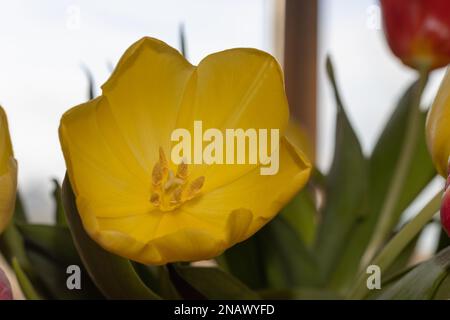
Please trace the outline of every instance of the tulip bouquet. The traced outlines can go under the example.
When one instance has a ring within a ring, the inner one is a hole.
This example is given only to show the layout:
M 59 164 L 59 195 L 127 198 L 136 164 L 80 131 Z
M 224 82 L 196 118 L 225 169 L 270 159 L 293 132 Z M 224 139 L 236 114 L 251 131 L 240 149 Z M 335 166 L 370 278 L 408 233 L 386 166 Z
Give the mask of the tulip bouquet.
M 313 158 L 305 135 L 295 120 L 290 117 L 281 68 L 271 55 L 255 49 L 232 49 L 206 56 L 198 66 L 192 66 L 177 50 L 154 38 L 143 38 L 127 49 L 102 89 L 101 95 L 68 110 L 60 119 L 59 137 L 68 172 L 61 187 L 56 180 L 53 194 L 55 202 L 54 225 L 31 224 L 16 192 L 17 169 L 4 112 L 0 110 L 0 250 L 14 271 L 24 295 L 31 299 L 450 299 L 450 178 L 443 194 L 439 192 L 410 220 L 400 226 L 401 215 L 438 173 L 446 179 L 449 174 L 450 136 L 450 73 L 446 74 L 431 110 L 421 111 L 421 97 L 431 72 L 450 63 L 450 2 L 443 0 L 381 0 L 387 40 L 394 54 L 417 72 L 417 79 L 401 97 L 370 156 L 364 155 L 357 137 L 347 117 L 330 58 L 326 62 L 329 79 L 335 95 L 337 110 L 334 160 L 328 173 L 321 173 L 308 158 Z M 431 258 L 416 265 L 412 264 L 418 237 L 439 211 L 443 230 L 437 251 Z M 0 298 L 12 298 L 9 282 L 0 270 Z

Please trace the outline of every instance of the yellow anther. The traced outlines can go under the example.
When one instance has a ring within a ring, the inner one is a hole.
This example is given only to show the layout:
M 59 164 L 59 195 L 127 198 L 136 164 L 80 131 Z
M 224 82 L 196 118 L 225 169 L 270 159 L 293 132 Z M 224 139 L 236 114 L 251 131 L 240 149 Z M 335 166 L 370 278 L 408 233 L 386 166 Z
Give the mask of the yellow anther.
M 153 193 L 151 196 L 150 201 L 153 205 L 158 206 L 160 205 L 160 195 L 157 193 Z
M 182 162 L 181 162 L 178 167 L 177 170 L 176 177 L 182 180 L 185 180 L 187 178 L 188 174 L 188 167 L 186 163 Z
M 173 204 L 177 204 L 181 203 L 182 197 L 182 193 L 183 191 L 181 187 L 179 187 L 173 191 L 171 202 Z
M 204 184 L 205 178 L 206 177 L 202 176 L 197 178 L 193 181 L 191 183 L 189 186 L 188 193 L 188 199 L 191 199 L 200 191 Z
M 185 202 L 197 196 L 204 184 L 205 178 L 204 176 L 199 177 L 189 182 L 188 177 L 188 166 L 185 162 L 181 162 L 178 166 L 176 172 L 169 168 L 169 164 L 162 148 L 159 148 L 159 159 L 153 167 L 152 176 L 152 192 L 150 198 L 151 203 L 160 210 L 165 212 L 174 210 L 180 206 Z
M 163 169 L 160 162 L 157 162 L 154 167 L 152 173 L 152 183 L 154 186 L 158 186 L 162 184 L 161 183 L 163 179 Z

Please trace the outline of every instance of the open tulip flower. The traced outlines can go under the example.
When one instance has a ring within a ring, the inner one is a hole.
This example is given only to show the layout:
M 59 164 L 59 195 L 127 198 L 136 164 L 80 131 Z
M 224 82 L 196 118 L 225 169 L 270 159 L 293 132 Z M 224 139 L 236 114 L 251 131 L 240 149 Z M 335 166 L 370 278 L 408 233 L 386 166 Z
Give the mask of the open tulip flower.
M 284 135 L 288 122 L 289 114 L 280 67 L 270 54 L 253 49 L 232 49 L 207 56 L 198 66 L 191 65 L 180 53 L 163 42 L 150 38 L 144 38 L 131 46 L 124 54 L 111 77 L 102 87 L 102 95 L 65 113 L 60 124 L 60 139 L 65 158 L 69 179 L 76 198 L 76 203 L 84 228 L 95 241 L 108 251 L 139 262 L 155 265 L 178 261 L 192 261 L 215 257 L 231 246 L 248 238 L 274 217 L 277 213 L 306 182 L 310 172 L 310 164 L 301 151 L 289 143 Z M 217 128 L 222 131 L 229 128 L 279 129 L 279 171 L 273 175 L 260 175 L 260 164 L 200 164 L 174 163 L 171 159 L 171 134 L 175 128 L 186 128 L 193 134 L 193 121 L 202 121 L 204 128 Z
M 450 179 L 449 175 L 450 139 L 450 73 L 448 69 L 446 75 L 442 82 L 436 98 L 428 115 L 426 129 L 428 146 L 432 156 L 433 161 L 438 171 L 443 177 L 447 177 L 447 181 L 444 194 L 441 211 L 441 217 L 442 225 L 449 235 L 450 233 L 450 190 L 449 185 Z
M 14 158 L 13 151 L 10 139 L 7 119 L 3 109 L 0 106 L 0 233 L 5 229 L 9 222 L 13 213 L 15 204 L 17 184 L 17 164 Z
M 425 67 L 431 69 L 442 67 L 450 63 L 450 2 L 447 0 L 381 0 L 381 4 L 386 35 L 391 49 L 406 65 L 419 69 Z

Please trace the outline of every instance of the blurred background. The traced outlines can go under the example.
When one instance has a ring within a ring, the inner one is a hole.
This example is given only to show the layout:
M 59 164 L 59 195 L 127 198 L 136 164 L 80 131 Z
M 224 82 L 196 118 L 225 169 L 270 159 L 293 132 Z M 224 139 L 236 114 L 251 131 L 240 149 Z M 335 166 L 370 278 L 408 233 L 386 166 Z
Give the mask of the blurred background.
M 195 64 L 210 53 L 233 47 L 254 47 L 271 52 L 288 71 L 300 75 L 301 79 L 288 80 L 288 86 L 306 86 L 309 96 L 297 97 L 292 107 L 316 143 L 317 165 L 323 172 L 328 169 L 333 154 L 335 105 L 324 71 L 325 55 L 332 55 L 348 113 L 366 153 L 370 153 L 378 136 L 402 92 L 415 77 L 414 72 L 404 66 L 392 56 L 383 37 L 380 12 L 377 0 L 331 0 L 309 1 L 301 12 L 286 10 L 306 1 L 286 0 L 242 0 L 96 1 L 17 1 L 0 3 L 0 103 L 8 114 L 16 158 L 19 162 L 19 186 L 28 212 L 32 213 L 32 222 L 48 222 L 53 212 L 51 196 L 53 177 L 62 182 L 65 170 L 57 133 L 60 117 L 69 108 L 87 100 L 88 84 L 85 69 L 91 70 L 96 84 L 96 95 L 100 93 L 100 86 L 108 77 L 113 67 L 127 47 L 143 36 L 156 37 L 175 47 L 180 48 L 180 29 L 184 28 L 188 59 Z M 430 104 L 444 71 L 434 72 L 424 98 L 424 105 Z M 432 192 L 442 187 L 442 181 L 436 179 L 406 214 L 428 200 Z M 424 250 L 433 246 L 438 227 L 431 225 L 420 243 Z M 299 45 L 284 50 L 285 36 Z M 315 117 L 318 123 L 316 128 L 310 123 Z

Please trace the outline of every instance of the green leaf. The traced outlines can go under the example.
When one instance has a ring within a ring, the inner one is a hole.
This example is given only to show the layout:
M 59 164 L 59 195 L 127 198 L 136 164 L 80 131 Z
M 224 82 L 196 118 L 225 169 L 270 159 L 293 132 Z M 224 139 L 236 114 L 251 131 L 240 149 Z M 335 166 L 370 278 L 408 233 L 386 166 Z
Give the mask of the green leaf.
M 232 274 L 251 288 L 256 289 L 266 288 L 267 284 L 266 275 L 262 257 L 264 248 L 260 236 L 260 231 L 247 240 L 232 247 L 225 252 L 221 259 L 217 259 L 221 265 Z M 242 263 L 243 259 L 245 259 L 245 263 Z
M 45 255 L 31 248 L 28 251 L 28 255 L 33 266 L 34 271 L 39 277 L 41 285 L 46 289 L 51 299 L 80 300 L 102 299 L 102 295 L 91 281 L 86 271 L 82 267 L 82 265 L 76 264 L 62 264 L 57 262 Z M 78 265 L 81 269 L 81 289 L 69 290 L 66 283 L 69 275 L 66 272 L 68 265 Z
M 21 195 L 19 191 L 17 191 L 15 206 L 14 216 L 13 217 L 14 221 L 21 222 L 27 222 L 28 219 L 26 214 L 22 199 Z
M 130 261 L 108 252 L 102 248 L 88 236 L 82 225 L 75 202 L 75 197 L 67 176 L 64 181 L 62 191 L 64 208 L 75 245 L 86 269 L 87 269 L 92 279 L 104 296 L 110 299 L 160 299 L 160 297 L 147 287 L 139 277 Z
M 173 300 L 177 300 L 182 299 L 182 297 L 173 283 L 171 279 L 169 271 L 166 266 L 162 266 L 157 270 L 159 270 L 160 290 L 160 295 L 165 299 Z
M 377 142 L 369 161 L 369 184 L 367 215 L 353 229 L 350 236 L 347 240 L 347 245 L 336 268 L 338 271 L 334 277 L 337 281 L 342 276 L 340 270 L 346 270 L 347 276 L 357 275 L 361 260 L 377 224 L 380 211 L 386 196 L 394 171 L 397 162 L 399 149 L 404 142 L 404 138 L 408 116 L 413 108 L 414 83 L 410 86 L 399 102 Z M 409 172 L 408 177 L 393 217 L 393 221 L 398 221 L 400 216 L 403 212 L 424 188 L 432 180 L 436 173 L 431 161 L 426 145 L 425 136 L 422 132 L 425 125 L 426 114 L 422 112 L 419 138 L 414 152 L 415 156 Z M 351 279 L 344 277 L 341 283 L 350 283 Z
M 17 227 L 27 242 L 29 242 L 33 247 L 37 248 L 55 260 L 61 263 L 72 264 L 79 264 L 81 261 L 74 245 L 70 231 L 68 227 L 60 226 L 29 224 L 18 224 Z
M 282 210 L 280 214 L 292 227 L 296 231 L 299 238 L 307 247 L 312 247 L 316 234 L 317 220 L 318 214 L 316 210 L 316 207 L 313 196 L 313 192 L 309 188 L 310 186 L 300 191 Z
M 319 281 L 319 269 L 316 260 L 310 251 L 299 238 L 296 231 L 292 227 L 282 216 L 278 216 L 267 225 L 260 231 L 262 255 L 262 261 L 267 279 L 268 287 L 276 289 L 291 288 L 301 286 L 310 286 L 317 285 Z
M 352 274 L 345 268 L 336 268 L 343 253 L 352 235 L 353 229 L 366 213 L 367 177 L 367 162 L 364 156 L 358 139 L 346 115 L 336 82 L 331 62 L 328 58 L 327 63 L 328 75 L 334 91 L 337 107 L 335 151 L 332 165 L 326 180 L 325 191 L 325 204 L 323 210 L 323 219 L 320 226 L 316 246 L 319 265 L 322 269 L 324 280 L 334 282 L 332 286 L 339 286 L 341 281 L 346 281 Z
M 32 283 L 20 265 L 20 264 L 16 258 L 12 258 L 12 266 L 16 276 L 19 284 L 26 298 L 30 300 L 41 300 L 40 296 L 34 287 Z
M 196 290 L 208 299 L 223 299 L 227 300 L 246 299 L 260 299 L 257 294 L 231 275 L 216 267 L 197 267 L 174 265 L 175 272 Z
M 32 268 L 27 256 L 24 241 L 14 222 L 12 222 L 0 236 L 0 248 L 2 253 L 10 264 L 12 264 L 13 257 L 17 260 L 21 267 L 28 273 L 32 272 Z
M 67 224 L 66 218 L 62 202 L 61 188 L 57 180 L 53 179 L 54 188 L 52 193 L 55 205 L 55 214 L 54 212 L 55 220 L 57 225 L 66 226 Z
M 432 299 L 435 295 L 439 287 L 450 272 L 450 247 L 449 247 L 430 259 L 414 268 L 396 281 L 391 283 L 386 288 L 382 289 L 380 294 L 377 297 L 377 299 L 388 300 L 423 300 Z
M 273 288 L 277 289 L 288 288 L 303 285 L 312 285 L 317 284 L 319 275 L 317 265 L 313 255 L 299 237 L 298 233 L 286 219 L 283 215 L 279 215 L 270 222 L 256 234 L 246 241 L 231 248 L 225 252 L 224 256 L 226 261 L 225 265 L 231 273 L 253 289 Z
M 448 272 L 444 280 L 442 281 L 433 298 L 435 300 L 449 300 L 450 298 L 450 272 Z

